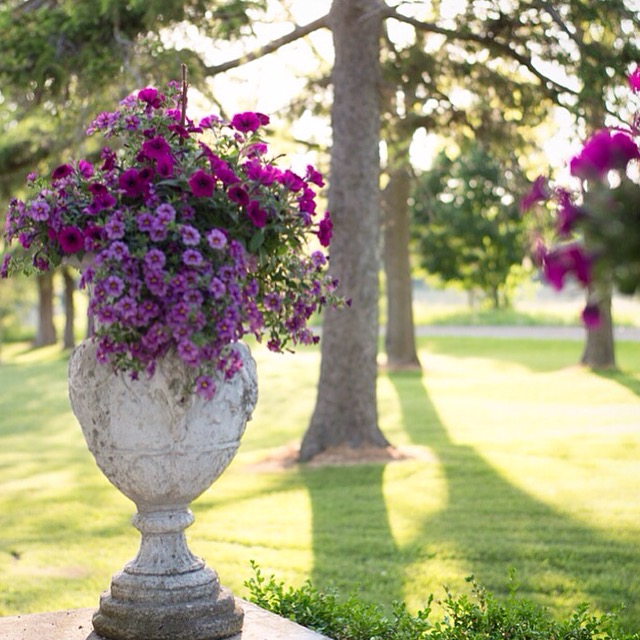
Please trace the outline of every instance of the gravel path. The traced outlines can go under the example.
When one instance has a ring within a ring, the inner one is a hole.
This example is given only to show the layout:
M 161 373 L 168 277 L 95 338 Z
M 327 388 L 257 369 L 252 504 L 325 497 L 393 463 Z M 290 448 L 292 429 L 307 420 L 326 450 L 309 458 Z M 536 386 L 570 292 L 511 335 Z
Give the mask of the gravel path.
M 422 336 L 482 337 L 505 338 L 523 338 L 575 340 L 585 340 L 585 329 L 581 327 L 554 326 L 456 326 L 422 325 L 417 327 L 417 335 Z M 617 342 L 621 340 L 632 341 L 640 341 L 640 328 L 634 327 L 615 327 L 614 332 L 614 338 Z

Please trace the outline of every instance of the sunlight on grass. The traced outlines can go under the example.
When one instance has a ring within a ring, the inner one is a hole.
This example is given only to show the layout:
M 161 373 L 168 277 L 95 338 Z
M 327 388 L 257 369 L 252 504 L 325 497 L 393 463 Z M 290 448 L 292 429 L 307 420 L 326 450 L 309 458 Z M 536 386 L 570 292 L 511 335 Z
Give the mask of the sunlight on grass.
M 319 586 L 334 585 L 348 592 L 358 587 L 363 598 L 385 604 L 402 597 L 413 608 L 423 606 L 430 592 L 442 597 L 445 583 L 455 592 L 469 589 L 464 577 L 474 572 L 480 584 L 503 596 L 510 568 L 516 568 L 523 596 L 537 599 L 560 614 L 586 599 L 600 612 L 627 603 L 621 618 L 629 628 L 640 629 L 640 585 L 636 571 L 640 558 L 640 343 L 619 343 L 620 372 L 595 373 L 575 366 L 582 346 L 576 342 L 437 338 L 419 340 L 424 372 L 384 373 L 379 378 L 379 425 L 392 442 L 415 454 L 415 459 L 387 464 L 317 468 L 295 466 L 282 470 L 260 466 L 266 457 L 301 439 L 314 406 L 320 355 L 316 349 L 303 349 L 294 356 L 272 354 L 258 344 L 252 346 L 259 373 L 259 402 L 237 457 L 217 483 L 192 505 L 197 520 L 187 533 L 192 549 L 220 573 L 221 581 L 242 597 L 250 560 L 287 583 L 299 586 L 309 577 Z M 29 350 L 23 344 L 3 347 L 0 379 L 0 615 L 93 606 L 115 572 L 136 554 L 139 536 L 129 523 L 135 507 L 103 478 L 88 452 L 67 400 L 65 356 L 55 349 Z

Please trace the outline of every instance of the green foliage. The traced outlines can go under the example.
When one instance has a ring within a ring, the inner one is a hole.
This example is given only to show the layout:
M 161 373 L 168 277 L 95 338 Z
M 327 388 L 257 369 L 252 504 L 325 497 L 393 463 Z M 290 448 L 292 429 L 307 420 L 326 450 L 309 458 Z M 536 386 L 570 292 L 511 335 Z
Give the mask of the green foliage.
M 393 603 L 391 615 L 387 615 L 381 607 L 363 601 L 354 593 L 344 600 L 336 590 L 319 591 L 308 581 L 298 588 L 286 587 L 283 582 L 278 582 L 272 574 L 268 579 L 262 573 L 256 563 L 251 561 L 254 576 L 245 582 L 252 602 L 265 609 L 325 635 L 335 640 L 421 640 L 431 626 L 428 620 L 430 609 L 421 610 L 415 616 L 410 614 L 403 603 Z
M 518 182 L 481 144 L 467 145 L 454 161 L 443 152 L 437 158 L 432 169 L 424 174 L 415 186 L 411 204 L 418 253 L 421 265 L 429 274 L 438 275 L 445 283 L 458 282 L 467 291 L 478 289 L 485 293 L 495 307 L 508 306 L 509 298 L 507 284 L 512 268 L 522 263 L 525 254 L 524 223 L 517 206 Z
M 335 640 L 504 640 L 636 640 L 640 638 L 638 633 L 629 634 L 622 629 L 616 614 L 591 615 L 587 604 L 581 604 L 565 619 L 555 620 L 547 609 L 531 601 L 518 597 L 514 571 L 508 583 L 509 595 L 505 602 L 501 602 L 490 592 L 478 585 L 473 576 L 466 578 L 472 588 L 470 596 L 466 594 L 454 595 L 448 588 L 441 603 L 444 613 L 441 619 L 433 621 L 431 605 L 435 596 L 429 596 L 426 607 L 412 615 L 403 603 L 393 602 L 390 615 L 379 605 L 365 603 L 355 593 L 343 599 L 337 590 L 318 590 L 308 580 L 301 588 L 287 587 L 272 576 L 265 578 L 257 564 L 252 562 L 253 576 L 245 584 L 249 591 L 251 601 L 258 606 L 319 632 Z

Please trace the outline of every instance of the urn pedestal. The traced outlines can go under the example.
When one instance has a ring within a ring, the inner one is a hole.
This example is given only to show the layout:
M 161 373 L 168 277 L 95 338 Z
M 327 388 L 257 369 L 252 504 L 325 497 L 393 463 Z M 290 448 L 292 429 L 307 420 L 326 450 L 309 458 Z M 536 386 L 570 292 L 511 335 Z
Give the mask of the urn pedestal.
M 242 613 L 230 591 L 221 586 L 216 572 L 191 553 L 187 546 L 184 531 L 194 520 L 188 505 L 207 489 L 222 473 L 236 454 L 243 432 L 257 402 L 257 380 L 255 364 L 245 344 L 234 345 L 242 353 L 243 367 L 230 381 L 218 380 L 216 395 L 210 401 L 194 394 L 185 394 L 188 382 L 186 366 L 171 352 L 160 361 L 153 378 L 133 380 L 96 361 L 96 344 L 89 339 L 73 351 L 69 363 L 69 392 L 71 403 L 89 448 L 102 472 L 119 490 L 136 504 L 137 510 L 132 522 L 142 536 L 137 556 L 112 578 L 110 590 L 102 594 L 93 622 L 97 634 L 110 640 L 215 640 L 237 634 L 242 628 Z

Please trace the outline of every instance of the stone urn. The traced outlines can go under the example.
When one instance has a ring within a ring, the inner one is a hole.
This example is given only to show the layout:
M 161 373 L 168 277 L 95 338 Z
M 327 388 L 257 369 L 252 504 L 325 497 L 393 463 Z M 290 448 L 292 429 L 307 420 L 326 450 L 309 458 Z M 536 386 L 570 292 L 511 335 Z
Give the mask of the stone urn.
M 241 630 L 243 614 L 230 591 L 221 586 L 216 572 L 191 553 L 187 546 L 184 531 L 194 520 L 189 504 L 212 485 L 233 459 L 257 400 L 257 380 L 255 362 L 244 344 L 235 345 L 242 353 L 243 367 L 230 381 L 217 380 L 217 394 L 210 400 L 183 392 L 187 386 L 187 369 L 175 354 L 169 353 L 158 363 L 154 377 L 131 380 L 128 374 L 115 373 L 109 365 L 99 364 L 96 359 L 96 343 L 91 338 L 76 348 L 70 357 L 68 373 L 70 401 L 89 448 L 102 472 L 118 489 L 135 503 L 137 510 L 132 523 L 142 536 L 137 556 L 112 578 L 110 590 L 102 594 L 92 623 L 97 634 L 111 640 L 213 640 L 234 635 Z

